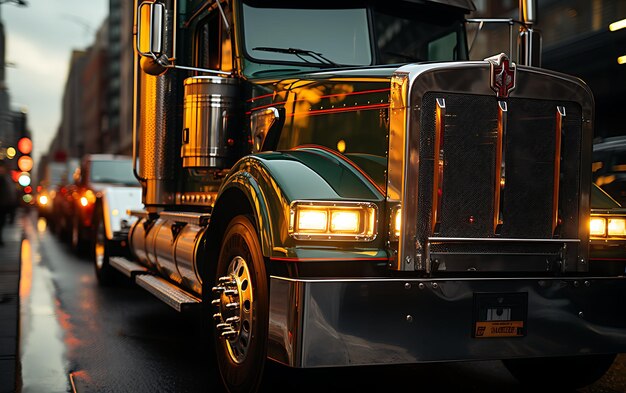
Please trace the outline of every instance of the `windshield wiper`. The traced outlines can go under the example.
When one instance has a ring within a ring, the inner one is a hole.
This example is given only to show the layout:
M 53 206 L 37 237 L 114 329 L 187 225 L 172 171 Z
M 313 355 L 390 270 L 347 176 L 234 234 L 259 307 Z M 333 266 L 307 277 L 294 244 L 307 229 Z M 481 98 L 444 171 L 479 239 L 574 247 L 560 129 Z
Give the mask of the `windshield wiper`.
M 322 64 L 330 65 L 334 66 L 338 66 L 338 65 L 325 57 L 320 53 L 309 50 L 294 48 L 263 47 L 256 47 L 251 50 L 265 51 L 270 52 L 293 54 L 305 62 L 310 64 L 314 64 L 303 56 L 309 56 L 317 61 Z

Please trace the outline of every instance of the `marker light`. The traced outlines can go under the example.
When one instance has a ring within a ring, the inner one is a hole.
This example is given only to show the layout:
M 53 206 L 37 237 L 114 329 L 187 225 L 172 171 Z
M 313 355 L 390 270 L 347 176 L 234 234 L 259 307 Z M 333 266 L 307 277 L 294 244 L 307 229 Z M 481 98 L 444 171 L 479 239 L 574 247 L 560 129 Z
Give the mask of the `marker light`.
M 399 237 L 401 232 L 401 210 L 402 209 L 398 208 L 395 213 L 393 220 L 393 234 L 395 237 Z
M 88 199 L 86 199 L 88 198 L 84 196 L 80 198 L 80 202 L 81 206 L 86 207 L 89 203 Z
M 44 206 L 47 205 L 48 201 L 48 197 L 45 195 L 41 195 L 38 200 L 40 205 Z
M 376 237 L 376 204 L 364 202 L 330 202 L 296 201 L 291 204 L 291 211 L 289 232 L 292 237 L 299 240 L 337 240 L 370 241 Z

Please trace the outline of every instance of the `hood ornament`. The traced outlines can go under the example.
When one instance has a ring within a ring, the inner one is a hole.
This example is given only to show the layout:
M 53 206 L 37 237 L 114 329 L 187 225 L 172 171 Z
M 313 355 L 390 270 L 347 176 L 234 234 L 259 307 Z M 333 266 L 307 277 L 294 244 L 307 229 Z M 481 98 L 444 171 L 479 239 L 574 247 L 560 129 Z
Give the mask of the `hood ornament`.
M 516 65 L 503 53 L 484 59 L 490 63 L 490 86 L 498 98 L 507 98 L 510 92 L 516 88 Z

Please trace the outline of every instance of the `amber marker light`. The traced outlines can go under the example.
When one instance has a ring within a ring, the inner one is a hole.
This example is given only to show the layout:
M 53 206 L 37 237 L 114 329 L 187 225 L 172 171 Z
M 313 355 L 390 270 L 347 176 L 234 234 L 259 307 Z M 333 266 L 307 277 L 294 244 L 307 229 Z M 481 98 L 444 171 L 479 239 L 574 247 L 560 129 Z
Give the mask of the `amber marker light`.
M 626 236 L 626 219 L 622 218 L 609 218 L 607 228 L 608 226 L 608 236 L 619 236 L 621 237 Z
M 368 202 L 336 202 L 314 201 L 294 201 L 290 208 L 290 216 L 289 235 L 298 240 L 323 240 L 366 241 L 373 240 L 376 235 L 376 205 Z
M 598 217 L 593 217 L 590 221 L 590 235 L 593 236 L 605 236 L 606 232 L 606 221 L 604 218 Z
M 395 211 L 393 219 L 393 235 L 397 238 L 399 238 L 401 231 L 401 208 L 399 208 Z

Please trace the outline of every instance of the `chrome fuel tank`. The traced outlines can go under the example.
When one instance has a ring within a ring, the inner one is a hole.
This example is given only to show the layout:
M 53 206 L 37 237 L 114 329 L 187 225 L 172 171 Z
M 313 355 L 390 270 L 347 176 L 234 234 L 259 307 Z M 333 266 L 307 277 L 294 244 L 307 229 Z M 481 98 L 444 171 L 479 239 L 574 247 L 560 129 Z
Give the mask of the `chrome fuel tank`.
M 181 156 L 183 160 L 182 167 L 191 168 L 199 167 L 220 169 L 229 167 L 235 158 L 233 149 L 236 139 L 232 135 L 234 131 L 234 121 L 241 97 L 237 79 L 211 76 L 199 76 L 186 79 L 184 83 L 184 114 Z

